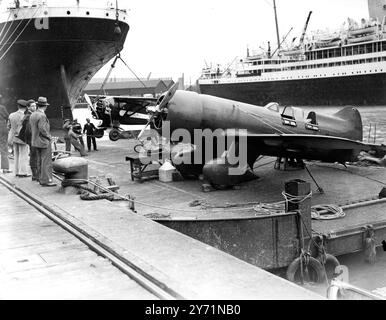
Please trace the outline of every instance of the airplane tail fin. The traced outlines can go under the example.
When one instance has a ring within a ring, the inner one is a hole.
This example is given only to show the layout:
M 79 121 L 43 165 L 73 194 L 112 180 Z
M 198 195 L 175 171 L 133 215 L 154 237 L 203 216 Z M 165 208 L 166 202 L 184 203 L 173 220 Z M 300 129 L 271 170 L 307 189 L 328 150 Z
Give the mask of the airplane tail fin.
M 347 107 L 334 114 L 334 116 L 346 121 L 350 129 L 353 139 L 354 140 L 359 141 L 363 141 L 363 127 L 361 115 L 357 109 L 353 107 Z

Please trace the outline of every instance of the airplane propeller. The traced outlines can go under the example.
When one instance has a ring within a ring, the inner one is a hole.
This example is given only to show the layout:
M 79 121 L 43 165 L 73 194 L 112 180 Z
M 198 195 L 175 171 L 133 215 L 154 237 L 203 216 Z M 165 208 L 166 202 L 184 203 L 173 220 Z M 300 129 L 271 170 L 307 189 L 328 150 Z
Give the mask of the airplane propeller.
M 96 111 L 95 107 L 91 100 L 91 99 L 88 94 L 85 94 L 84 97 L 91 110 L 96 114 L 97 114 Z
M 157 103 L 157 106 L 153 107 L 149 107 L 147 110 L 150 115 L 151 113 L 151 116 L 149 120 L 138 136 L 139 141 L 150 124 L 155 122 L 159 117 L 167 108 L 168 103 L 169 103 L 175 94 L 178 88 L 179 85 L 180 84 L 176 83 L 163 95 L 160 97 Z

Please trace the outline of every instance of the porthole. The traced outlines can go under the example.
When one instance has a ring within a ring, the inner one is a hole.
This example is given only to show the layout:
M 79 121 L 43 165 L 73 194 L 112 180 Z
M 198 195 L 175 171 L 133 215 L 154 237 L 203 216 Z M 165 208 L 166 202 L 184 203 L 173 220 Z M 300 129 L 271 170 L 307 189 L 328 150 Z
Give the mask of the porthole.
M 17 18 L 19 16 L 16 14 L 14 14 L 14 18 Z
M 86 15 L 90 15 L 90 12 L 88 11 L 87 10 Z
M 109 13 L 106 13 L 106 16 L 109 17 Z
M 48 11 L 44 11 L 44 14 L 47 15 L 48 15 Z
M 72 13 L 69 11 L 67 11 L 67 15 L 70 15 Z

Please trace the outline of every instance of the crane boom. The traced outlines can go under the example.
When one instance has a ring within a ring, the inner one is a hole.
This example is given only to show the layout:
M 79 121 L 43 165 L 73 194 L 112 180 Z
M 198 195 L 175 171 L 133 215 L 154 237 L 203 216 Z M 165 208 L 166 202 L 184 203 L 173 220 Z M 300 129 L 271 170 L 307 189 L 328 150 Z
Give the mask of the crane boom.
M 301 46 L 303 44 L 305 36 L 308 26 L 310 18 L 312 14 L 312 11 L 310 11 L 305 25 L 303 31 L 303 32 L 300 39 L 299 45 Z

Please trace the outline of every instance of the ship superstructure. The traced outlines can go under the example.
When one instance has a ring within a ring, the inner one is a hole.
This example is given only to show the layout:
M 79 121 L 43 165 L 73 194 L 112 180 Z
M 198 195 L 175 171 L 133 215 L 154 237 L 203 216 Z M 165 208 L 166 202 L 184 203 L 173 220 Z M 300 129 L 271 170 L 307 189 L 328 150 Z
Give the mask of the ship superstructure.
M 344 29 L 327 34 L 317 33 L 297 45 L 285 50 L 280 47 L 277 55 L 271 55 L 270 49 L 258 55 L 248 55 L 239 61 L 233 69 L 223 69 L 219 66 L 204 69 L 198 83 L 201 93 L 213 95 L 259 105 L 264 105 L 272 101 L 303 106 L 310 105 L 332 105 L 337 106 L 350 104 L 363 105 L 386 105 L 386 19 L 383 15 L 381 22 L 377 17 L 358 23 L 351 19 L 348 20 Z

